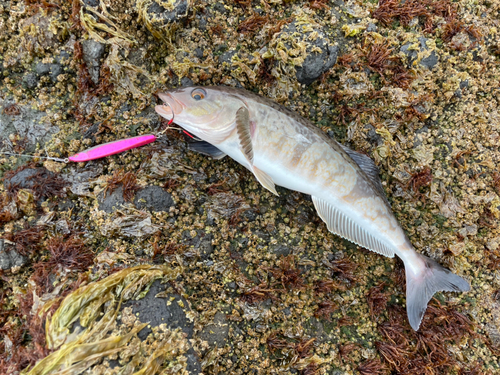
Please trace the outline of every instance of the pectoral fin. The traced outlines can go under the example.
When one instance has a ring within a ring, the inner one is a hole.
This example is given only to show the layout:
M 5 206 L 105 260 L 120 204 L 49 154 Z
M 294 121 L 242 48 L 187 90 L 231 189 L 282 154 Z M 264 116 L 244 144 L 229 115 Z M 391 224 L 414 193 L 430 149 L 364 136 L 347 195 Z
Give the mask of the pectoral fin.
M 254 156 L 251 136 L 250 125 L 249 110 L 245 107 L 241 107 L 236 114 L 236 127 L 240 145 L 242 153 L 243 153 L 250 164 L 252 166 Z
M 246 158 L 250 165 L 250 168 L 259 182 L 263 186 L 274 194 L 278 195 L 272 178 L 264 172 L 253 165 L 254 156 L 251 136 L 250 121 L 249 110 L 245 107 L 241 107 L 236 114 L 236 126 L 240 147 L 242 152 Z
M 279 195 L 276 190 L 275 185 L 271 177 L 264 172 L 255 167 L 253 167 L 252 171 L 257 179 L 261 184 L 263 186 L 274 194 L 278 196 Z

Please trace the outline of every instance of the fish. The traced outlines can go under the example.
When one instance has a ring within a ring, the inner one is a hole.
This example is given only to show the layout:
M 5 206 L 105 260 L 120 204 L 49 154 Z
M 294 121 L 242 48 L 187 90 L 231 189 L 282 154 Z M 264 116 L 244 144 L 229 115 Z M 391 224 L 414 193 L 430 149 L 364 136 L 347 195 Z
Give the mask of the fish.
M 390 258 L 396 255 L 404 262 L 406 279 L 406 306 L 409 323 L 414 330 L 418 330 L 430 299 L 438 291 L 464 292 L 470 290 L 470 283 L 462 277 L 453 273 L 432 259 L 417 252 L 394 215 L 380 180 L 378 168 L 371 158 L 342 145 L 329 137 L 309 120 L 271 100 L 243 89 L 220 86 L 206 87 L 184 87 L 161 92 L 157 94 L 163 103 L 155 107 L 156 113 L 168 120 L 172 120 L 186 131 L 200 139 L 189 147 L 194 150 L 218 159 L 229 156 L 252 172 L 262 186 L 278 196 L 276 185 L 310 195 L 316 210 L 329 231 L 360 246 Z

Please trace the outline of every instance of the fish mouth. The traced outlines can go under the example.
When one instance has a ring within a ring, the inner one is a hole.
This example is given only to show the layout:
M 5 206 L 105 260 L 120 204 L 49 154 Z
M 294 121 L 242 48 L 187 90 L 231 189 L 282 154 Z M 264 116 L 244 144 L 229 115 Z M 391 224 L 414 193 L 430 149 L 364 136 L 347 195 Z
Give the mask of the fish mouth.
M 158 114 L 167 119 L 170 120 L 174 118 L 174 116 L 180 114 L 184 108 L 184 105 L 177 100 L 171 95 L 168 93 L 159 93 L 158 96 L 165 104 L 155 106 L 155 110 Z

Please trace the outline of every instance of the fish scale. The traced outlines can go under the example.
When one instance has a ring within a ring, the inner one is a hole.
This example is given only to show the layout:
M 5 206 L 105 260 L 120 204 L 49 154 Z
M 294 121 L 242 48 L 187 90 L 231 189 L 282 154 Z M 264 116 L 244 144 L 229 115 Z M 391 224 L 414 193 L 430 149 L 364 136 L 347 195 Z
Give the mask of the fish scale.
M 406 296 L 407 313 L 412 329 L 418 329 L 430 299 L 438 291 L 468 291 L 471 287 L 466 280 L 444 268 L 434 261 L 416 252 L 391 210 L 378 175 L 378 169 L 370 158 L 337 143 L 309 121 L 279 104 L 245 90 L 225 87 L 192 87 L 171 90 L 158 95 L 167 104 L 156 106 L 157 113 L 169 120 L 175 119 L 175 123 L 202 140 L 203 146 L 193 146 L 200 151 L 218 158 L 228 155 L 251 171 L 265 188 L 276 194 L 276 185 L 311 195 L 316 210 L 331 232 L 370 250 L 389 257 L 396 255 L 404 261 L 407 281 Z

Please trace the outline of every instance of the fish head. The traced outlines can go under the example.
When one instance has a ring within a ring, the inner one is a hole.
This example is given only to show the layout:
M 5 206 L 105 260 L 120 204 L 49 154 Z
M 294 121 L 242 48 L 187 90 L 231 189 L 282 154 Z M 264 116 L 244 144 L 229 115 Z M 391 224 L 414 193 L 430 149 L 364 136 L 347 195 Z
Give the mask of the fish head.
M 242 100 L 233 95 L 228 94 L 215 88 L 203 87 L 186 87 L 166 91 L 159 93 L 158 96 L 165 104 L 155 106 L 156 112 L 167 120 L 173 119 L 175 123 L 191 133 L 202 139 L 211 143 L 219 143 L 231 132 L 235 125 L 236 111 L 244 105 Z

